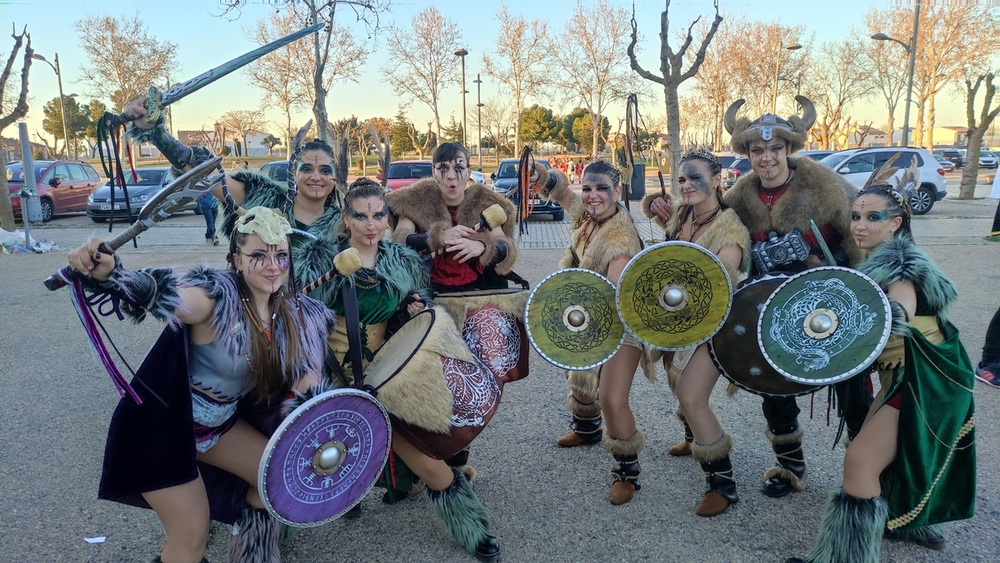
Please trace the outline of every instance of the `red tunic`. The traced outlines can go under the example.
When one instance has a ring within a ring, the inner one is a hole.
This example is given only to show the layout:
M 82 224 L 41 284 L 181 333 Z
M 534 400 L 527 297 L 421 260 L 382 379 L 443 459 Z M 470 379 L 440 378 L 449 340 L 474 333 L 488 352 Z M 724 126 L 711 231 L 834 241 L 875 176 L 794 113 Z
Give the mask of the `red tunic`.
M 454 259 L 456 252 L 446 252 L 434 258 L 431 270 L 431 278 L 432 286 L 441 292 L 441 288 L 467 286 L 476 282 L 485 270 L 477 257 L 462 263 Z M 448 206 L 452 226 L 457 225 L 456 217 L 457 207 Z

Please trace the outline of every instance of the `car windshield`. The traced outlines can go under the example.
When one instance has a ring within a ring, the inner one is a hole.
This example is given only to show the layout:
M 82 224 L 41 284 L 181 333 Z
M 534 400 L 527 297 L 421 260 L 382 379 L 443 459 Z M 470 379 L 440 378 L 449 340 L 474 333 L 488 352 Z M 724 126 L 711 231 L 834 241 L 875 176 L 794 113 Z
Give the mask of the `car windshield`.
M 127 185 L 134 186 L 152 186 L 161 185 L 166 174 L 166 170 L 136 170 L 137 181 L 133 182 L 130 174 L 126 174 Z
M 845 160 L 851 153 L 834 153 L 827 156 L 819 161 L 822 164 L 830 168 L 835 168 Z
M 11 164 L 6 167 L 7 180 L 10 182 L 24 182 L 23 171 L 23 167 L 21 163 L 14 163 L 16 164 Z M 34 165 L 36 182 L 39 181 L 42 173 L 49 165 L 49 163 L 41 163 L 35 162 Z
M 390 164 L 387 176 L 388 179 L 396 179 L 419 178 L 428 177 L 432 175 L 432 165 L 429 163 L 394 163 Z
M 502 162 L 498 170 L 497 175 L 500 178 L 515 178 L 519 164 L 519 161 L 511 161 L 509 162 Z

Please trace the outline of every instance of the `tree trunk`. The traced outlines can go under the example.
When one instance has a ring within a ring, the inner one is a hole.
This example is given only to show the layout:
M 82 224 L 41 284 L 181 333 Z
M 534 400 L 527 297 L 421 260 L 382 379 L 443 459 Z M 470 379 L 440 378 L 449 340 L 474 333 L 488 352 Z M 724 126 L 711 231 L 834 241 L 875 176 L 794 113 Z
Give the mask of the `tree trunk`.
M 935 107 L 935 91 L 937 87 L 937 80 L 935 77 L 930 84 L 928 100 L 928 121 L 927 144 L 925 145 L 928 149 L 933 150 L 934 144 L 934 132 L 936 112 Z
M 887 121 L 886 125 L 887 129 L 887 138 L 888 146 L 893 146 L 894 144 L 893 140 L 894 130 L 894 117 L 892 111 L 890 111 Z
M 923 147 L 924 145 L 924 118 L 927 98 L 922 89 L 916 117 L 914 134 L 910 139 L 910 146 Z
M 667 117 L 668 142 L 669 144 L 668 149 L 670 161 L 670 188 L 671 192 L 675 197 L 680 195 L 679 186 L 676 174 L 674 172 L 674 164 L 680 162 L 681 152 L 680 148 L 681 130 L 679 115 L 679 99 L 676 85 L 671 84 L 668 79 L 664 85 L 665 108 Z
M 979 171 L 979 163 L 978 158 L 972 160 L 971 155 L 978 155 L 980 151 L 985 130 L 982 128 L 976 128 L 968 139 L 967 152 L 968 157 L 963 170 L 958 199 L 971 199 L 973 198 Z
M 11 199 L 9 191 L 8 182 L 6 172 L 0 175 L 0 228 L 9 232 L 13 232 L 16 228 L 15 220 L 13 215 Z M 0 150 L 0 164 L 5 170 L 7 165 L 6 150 Z

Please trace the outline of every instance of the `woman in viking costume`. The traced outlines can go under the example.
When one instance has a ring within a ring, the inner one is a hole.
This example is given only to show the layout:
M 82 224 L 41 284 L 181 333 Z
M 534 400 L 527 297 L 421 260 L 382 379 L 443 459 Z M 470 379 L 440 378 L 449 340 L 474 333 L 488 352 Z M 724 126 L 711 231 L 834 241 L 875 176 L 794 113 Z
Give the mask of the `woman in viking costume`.
M 354 355 L 366 364 L 373 359 L 373 352 L 415 314 L 431 305 L 430 275 L 417 253 L 403 245 L 384 239 L 388 222 L 388 211 L 382 186 L 363 177 L 351 185 L 345 197 L 343 227 L 346 232 L 338 241 L 337 270 L 349 274 L 335 276 L 310 294 L 329 304 L 337 316 L 337 328 L 330 342 L 336 360 L 344 365 L 352 361 L 348 343 L 349 323 L 344 321 L 344 286 L 349 283 L 354 286 L 358 307 L 363 353 Z M 392 450 L 426 485 L 435 510 L 457 542 L 482 561 L 496 561 L 500 554 L 499 544 L 489 532 L 489 517 L 465 473 L 429 456 L 411 442 L 407 424 L 425 428 L 433 432 L 450 433 L 454 397 L 445 383 L 443 356 L 471 364 L 475 361 L 452 320 L 442 317 L 432 328 L 417 350 L 400 350 L 414 355 L 398 373 L 378 388 L 376 396 L 392 415 Z M 447 313 L 439 309 L 433 312 L 447 318 Z M 347 264 L 359 258 L 361 264 Z M 345 366 L 344 373 L 351 373 L 351 369 Z
M 915 244 L 910 229 L 911 214 L 907 198 L 883 183 L 896 169 L 881 168 L 852 204 L 851 229 L 858 247 L 867 255 L 859 269 L 879 284 L 893 304 L 893 336 L 874 367 L 882 386 L 861 430 L 845 451 L 843 486 L 827 503 L 815 546 L 805 561 L 878 563 L 883 533 L 887 527 L 891 536 L 908 539 L 931 549 L 944 549 L 943 522 L 970 518 L 974 513 L 976 469 L 973 386 L 973 368 L 955 327 L 947 318 L 947 308 L 958 298 L 954 285 Z M 916 157 L 900 185 L 916 175 Z
M 709 354 L 707 344 L 665 355 L 665 365 L 671 390 L 677 395 L 680 403 L 677 416 L 685 425 L 686 439 L 670 449 L 672 455 L 692 455 L 705 471 L 708 489 L 695 512 L 701 516 L 713 516 L 721 513 L 738 500 L 732 465 L 729 456 L 732 446 L 731 436 L 723 430 L 709 403 L 710 395 L 720 375 Z M 678 240 L 696 243 L 715 254 L 726 268 L 734 286 L 745 279 L 749 266 L 749 233 L 734 210 L 723 201 L 721 187 L 721 163 L 713 153 L 704 149 L 695 149 L 683 155 L 678 166 L 678 180 L 682 199 L 668 223 L 660 225 L 665 229 L 667 240 Z M 643 203 L 647 216 L 656 216 L 647 206 L 652 200 L 648 197 Z
M 640 468 L 638 457 L 644 443 L 644 433 L 637 427 L 628 399 L 635 372 L 643 356 L 643 346 L 630 335 L 612 358 L 595 370 L 566 372 L 571 390 L 567 400 L 573 419 L 571 432 L 556 441 L 562 448 L 601 442 L 619 464 L 612 472 L 614 482 L 608 496 L 610 502 L 617 505 L 629 502 L 640 487 L 638 483 Z M 569 189 L 567 177 L 558 170 L 546 171 L 549 178 L 541 192 L 542 196 L 553 200 L 569 211 L 573 227 L 570 244 L 558 268 L 582 268 L 601 274 L 616 284 L 630 258 L 642 249 L 641 238 L 627 210 L 619 204 L 621 189 L 618 170 L 605 161 L 594 161 L 583 170 L 582 198 Z M 602 437 L 601 428 L 602 412 L 607 426 Z
M 250 421 L 257 421 L 264 411 L 277 420 L 281 401 L 292 390 L 304 391 L 319 382 L 332 315 L 322 303 L 302 295 L 286 284 L 292 269 L 288 237 L 292 230 L 287 220 L 268 208 L 253 208 L 238 220 L 230 240 L 227 269 L 199 267 L 179 278 L 167 267 L 132 271 L 123 268 L 117 257 L 99 252 L 100 239 L 94 239 L 68 254 L 71 267 L 85 274 L 84 288 L 102 295 L 137 323 L 149 314 L 168 325 L 136 373 L 142 405 L 125 398 L 118 405 L 110 426 L 99 493 L 101 498 L 154 509 L 163 524 L 167 540 L 157 561 L 202 561 L 212 519 L 235 524 L 228 559 L 232 561 L 278 561 L 280 526 L 263 508 L 258 489 L 258 466 L 268 439 Z M 242 399 L 252 394 L 258 398 L 251 418 L 244 416 Z
M 338 173 L 346 179 L 346 170 L 338 170 L 334 151 L 328 143 L 317 139 L 301 144 L 311 122 L 300 130 L 290 145 L 293 149 L 289 159 L 289 184 L 284 186 L 261 174 L 242 169 L 225 179 L 225 190 L 216 187 L 212 192 L 223 204 L 220 230 L 224 235 L 230 233 L 239 215 L 246 209 L 259 206 L 287 210 L 286 217 L 296 231 L 292 238 L 292 253 L 296 262 L 295 282 L 297 287 L 303 288 L 329 270 L 335 251 L 332 244 L 337 235 L 341 212 L 335 193 Z M 126 105 L 125 113 L 135 117 L 128 135 L 136 140 L 152 143 L 171 164 L 177 173 L 182 172 L 210 158 L 210 152 L 202 146 L 187 147 L 168 133 L 164 126 L 162 117 L 156 121 L 148 121 L 149 114 L 145 106 L 146 97 L 142 96 Z

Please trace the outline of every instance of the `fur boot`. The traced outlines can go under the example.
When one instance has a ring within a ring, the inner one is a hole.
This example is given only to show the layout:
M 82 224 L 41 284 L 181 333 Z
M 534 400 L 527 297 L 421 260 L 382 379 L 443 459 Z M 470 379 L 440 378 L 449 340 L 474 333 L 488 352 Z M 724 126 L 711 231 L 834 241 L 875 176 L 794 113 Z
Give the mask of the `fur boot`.
M 436 514 L 441 518 L 450 534 L 457 540 L 460 545 L 475 556 L 479 561 L 490 562 L 499 560 L 500 548 L 495 537 L 489 534 L 489 517 L 484 506 L 478 498 L 464 474 L 453 467 L 454 480 L 446 489 L 439 491 L 428 489 L 428 494 L 431 500 Z
M 226 560 L 230 563 L 268 563 L 281 562 L 280 548 L 281 526 L 266 510 L 251 507 L 247 507 L 241 513 L 232 527 L 232 533 L 227 551 Z
M 761 488 L 762 493 L 773 498 L 779 498 L 785 496 L 791 492 L 800 492 L 804 490 L 807 482 L 806 468 L 802 446 L 802 439 L 804 432 L 800 427 L 796 419 L 792 423 L 773 428 L 768 428 L 765 434 L 770 441 L 777 458 L 777 464 L 766 471 L 764 476 L 765 480 Z
M 704 445 L 695 442 L 691 444 L 692 455 L 701 465 L 706 474 L 707 490 L 696 510 L 699 516 L 709 517 L 721 514 L 732 504 L 738 502 L 739 498 L 737 493 L 733 470 L 729 455 L 732 447 L 732 440 L 730 435 L 724 433 L 722 437 L 712 444 Z
M 579 402 L 571 392 L 568 396 L 567 403 L 572 415 L 571 432 L 557 439 L 557 444 L 562 447 L 573 447 L 581 445 L 593 445 L 601 441 L 601 428 L 602 418 L 600 405 L 596 400 L 592 403 L 586 404 Z
M 831 497 L 827 504 L 815 545 L 805 560 L 789 558 L 788 562 L 833 563 L 878 563 L 881 549 L 881 532 L 884 528 L 888 514 L 887 502 L 881 497 L 863 499 L 852 496 L 841 490 Z
M 613 455 L 619 466 L 611 471 L 614 481 L 608 496 L 609 502 L 616 505 L 624 504 L 630 501 L 635 492 L 641 488 L 637 481 L 641 472 L 641 468 L 638 459 L 638 454 L 641 450 L 644 442 L 644 435 L 641 430 L 637 428 L 635 434 L 627 440 L 616 439 L 605 433 L 603 437 L 603 443 L 606 449 Z
M 682 422 L 684 429 L 684 439 L 675 444 L 668 449 L 668 454 L 672 456 L 687 456 L 692 454 L 692 443 L 694 440 L 693 432 L 687 422 L 682 412 L 679 409 L 676 413 L 677 418 Z

